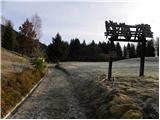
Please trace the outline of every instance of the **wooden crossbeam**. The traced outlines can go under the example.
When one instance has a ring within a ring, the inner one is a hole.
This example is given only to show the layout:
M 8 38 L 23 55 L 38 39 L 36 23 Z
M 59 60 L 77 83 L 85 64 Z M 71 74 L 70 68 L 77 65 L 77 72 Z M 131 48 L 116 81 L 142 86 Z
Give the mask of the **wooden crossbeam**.
M 135 28 L 139 25 L 130 25 L 122 24 L 118 24 L 112 23 L 116 26 L 114 27 L 123 27 L 124 25 L 131 28 Z M 105 24 L 111 26 L 111 23 L 110 23 L 106 21 L 105 20 Z
M 132 39 L 129 40 L 125 39 L 113 39 L 115 40 L 110 39 L 110 41 L 114 41 L 127 42 L 142 42 L 140 40 L 136 40 Z
M 116 22 L 108 21 L 110 22 L 105 21 L 106 31 L 105 36 L 116 36 L 114 37 L 118 36 L 122 36 L 126 38 L 127 39 L 132 37 L 136 37 L 134 38 L 136 39 L 140 37 L 150 37 L 148 38 L 152 37 L 153 33 L 152 34 L 150 25 L 146 24 L 132 25 L 126 25 L 125 23 L 121 23 L 117 24 Z M 135 28 L 135 30 L 133 29 L 131 28 Z
M 141 31 L 138 35 L 137 32 L 131 31 L 131 37 L 133 37 L 139 35 L 139 36 L 143 34 L 142 33 Z M 112 36 L 112 31 L 109 31 L 107 35 L 107 32 L 104 33 L 106 37 L 107 36 Z M 122 32 L 120 31 L 118 31 L 115 33 L 119 36 L 124 36 Z

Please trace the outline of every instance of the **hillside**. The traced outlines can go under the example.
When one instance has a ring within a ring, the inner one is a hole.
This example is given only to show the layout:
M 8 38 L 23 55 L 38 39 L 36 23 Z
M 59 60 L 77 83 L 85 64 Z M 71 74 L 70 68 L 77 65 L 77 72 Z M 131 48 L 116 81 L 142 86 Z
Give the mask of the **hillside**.
M 32 66 L 28 57 L 23 56 L 23 57 L 19 54 L 15 52 L 9 51 L 3 48 L 1 50 L 1 98 L 2 96 L 1 100 L 2 116 L 3 117 L 19 102 L 40 79 L 44 74 L 45 73 L 40 73 L 40 72 L 35 70 Z
M 12 51 L 10 51 L 6 49 L 2 48 L 1 51 L 1 61 L 2 75 L 4 75 L 8 73 L 12 73 L 15 72 L 13 73 L 21 72 L 24 68 L 31 67 L 29 60 L 29 58 L 25 56 L 24 57 L 20 56 L 22 55 Z

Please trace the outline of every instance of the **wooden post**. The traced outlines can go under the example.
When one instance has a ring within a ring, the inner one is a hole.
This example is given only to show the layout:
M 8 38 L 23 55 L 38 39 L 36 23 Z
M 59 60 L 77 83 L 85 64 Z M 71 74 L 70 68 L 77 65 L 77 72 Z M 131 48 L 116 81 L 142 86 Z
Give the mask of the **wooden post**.
M 114 44 L 112 40 L 111 42 L 110 51 L 109 62 L 108 75 L 108 80 L 110 80 L 112 76 L 112 57 L 113 45 Z
M 139 76 L 144 76 L 144 68 L 145 58 L 145 54 L 146 42 L 145 38 L 142 38 L 142 49 L 141 53 L 140 66 L 140 72 Z

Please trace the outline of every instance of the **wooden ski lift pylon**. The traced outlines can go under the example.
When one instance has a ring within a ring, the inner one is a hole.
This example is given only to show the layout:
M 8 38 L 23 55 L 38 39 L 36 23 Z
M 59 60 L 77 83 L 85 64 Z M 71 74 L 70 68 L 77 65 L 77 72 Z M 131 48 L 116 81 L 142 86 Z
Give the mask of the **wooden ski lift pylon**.
M 111 21 L 105 21 L 106 32 L 105 33 L 106 38 L 108 38 L 109 39 L 111 44 L 110 51 L 113 51 L 113 47 L 114 41 L 127 42 L 139 42 L 143 45 L 142 46 L 140 65 L 140 71 L 139 76 L 144 76 L 144 71 L 145 55 L 146 39 L 147 38 L 151 38 L 153 37 L 153 33 L 152 33 L 150 25 L 146 24 L 131 25 L 127 25 L 124 23 L 119 23 L 119 24 L 115 22 Z M 112 76 L 112 54 L 109 59 L 109 64 L 108 75 L 108 79 L 110 80 Z

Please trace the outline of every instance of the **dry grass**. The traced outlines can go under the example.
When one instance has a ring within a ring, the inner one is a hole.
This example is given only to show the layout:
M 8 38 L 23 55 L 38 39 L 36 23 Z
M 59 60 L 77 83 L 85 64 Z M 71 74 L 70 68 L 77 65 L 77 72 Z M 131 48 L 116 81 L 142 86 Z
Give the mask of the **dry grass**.
M 7 50 L 3 48 L 1 48 L 1 64 L 2 74 L 8 74 L 8 72 L 20 72 L 24 69 L 32 66 L 30 64 L 29 58 L 25 56 L 23 58 L 22 55 L 11 51 Z
M 20 54 L 16 53 L 3 49 L 1 51 L 2 64 L 1 69 L 1 117 L 3 117 L 19 102 L 29 91 L 41 78 L 44 74 L 32 68 L 31 64 L 30 66 L 29 58 L 25 57 L 22 57 Z
M 104 80 L 99 82 L 102 84 L 102 85 L 107 87 L 112 86 L 112 88 L 120 89 L 122 91 L 127 95 L 132 98 L 134 102 L 135 102 L 141 106 L 143 105 L 143 102 L 149 98 L 151 98 L 155 96 L 159 97 L 158 96 L 159 82 L 157 79 L 158 78 L 148 77 L 140 77 L 124 76 L 116 76 L 115 78 L 114 76 L 114 81 L 109 81 L 106 79 L 102 79 Z M 104 78 L 105 77 L 104 73 L 103 75 L 100 75 Z M 101 80 L 101 77 L 99 77 L 100 79 L 98 80 Z
M 20 101 L 29 91 L 41 78 L 44 74 L 32 69 L 30 69 L 23 71 L 23 72 L 16 75 L 17 74 L 11 74 L 7 77 L 2 77 L 1 84 L 2 84 L 1 97 L 2 97 L 1 99 L 2 115 L 3 116 L 8 113 L 9 110 L 16 105 L 16 103 Z

